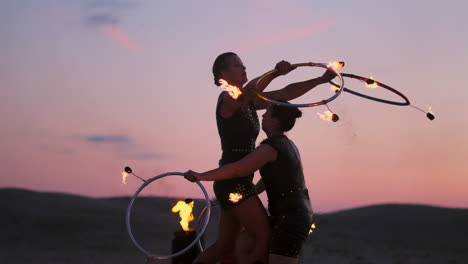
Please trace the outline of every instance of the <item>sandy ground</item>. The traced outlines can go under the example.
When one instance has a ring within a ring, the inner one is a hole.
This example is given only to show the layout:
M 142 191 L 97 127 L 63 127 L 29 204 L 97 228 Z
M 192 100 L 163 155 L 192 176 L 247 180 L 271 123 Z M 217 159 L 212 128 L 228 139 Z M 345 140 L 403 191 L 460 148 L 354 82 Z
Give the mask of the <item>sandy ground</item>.
M 171 263 L 171 260 L 148 260 L 134 245 L 128 235 L 125 223 L 125 213 L 130 197 L 98 199 L 62 194 L 40 193 L 16 189 L 0 189 L 0 209 L 2 213 L 0 220 L 0 264 L 21 263 L 49 264 L 60 263 L 82 264 L 103 263 Z M 468 263 L 468 209 L 452 209 L 415 205 L 378 205 L 322 215 L 318 215 L 318 228 L 309 238 L 305 246 L 300 263 L 345 263 L 356 264 L 385 263 L 464 264 Z M 179 230 L 178 217 L 166 212 L 177 200 L 166 198 L 148 198 L 139 200 L 135 207 L 132 222 L 133 233 L 138 242 L 145 248 L 154 249 L 157 254 L 171 254 L 171 242 L 174 237 L 174 230 Z M 219 212 L 215 206 L 204 240 L 205 245 L 213 242 L 216 232 L 216 225 Z

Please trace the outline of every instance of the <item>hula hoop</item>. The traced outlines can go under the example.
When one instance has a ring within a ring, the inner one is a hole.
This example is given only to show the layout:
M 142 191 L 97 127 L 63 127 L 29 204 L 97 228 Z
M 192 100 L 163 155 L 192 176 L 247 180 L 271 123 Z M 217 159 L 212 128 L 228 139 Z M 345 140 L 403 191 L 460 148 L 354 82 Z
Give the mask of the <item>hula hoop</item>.
M 376 84 L 381 87 L 386 89 L 396 94 L 402 98 L 405 102 L 399 102 L 387 100 L 379 98 L 366 95 L 352 90 L 348 88 L 344 87 L 343 90 L 354 95 L 367 99 L 379 102 L 384 103 L 395 105 L 399 105 L 403 106 L 410 105 L 410 103 L 407 97 L 400 92 L 380 82 L 375 81 L 371 79 L 356 75 L 352 74 L 342 73 L 342 76 L 345 77 L 353 78 L 364 82 L 371 82 Z M 329 83 L 336 87 L 339 87 L 340 91 L 342 86 L 340 87 L 335 83 L 331 81 Z
M 268 98 L 259 92 L 255 91 L 260 98 L 269 102 L 280 105 L 294 107 L 312 107 L 321 105 L 326 104 L 332 101 L 338 97 L 341 93 L 343 89 L 344 85 L 344 81 L 341 73 L 335 68 L 322 63 L 314 63 L 310 62 L 308 63 L 302 63 L 294 64 L 291 66 L 300 67 L 306 66 L 313 67 L 320 67 L 325 68 L 332 71 L 340 78 L 341 84 L 340 88 L 337 93 L 329 98 L 318 102 L 302 104 L 292 104 L 286 103 Z M 267 76 L 277 71 L 277 68 L 264 74 L 257 80 L 256 85 L 257 86 L 259 82 Z
M 136 192 L 133 196 L 127 208 L 126 215 L 126 225 L 127 231 L 132 241 L 136 247 L 148 257 L 159 259 L 166 259 L 170 258 L 175 257 L 184 253 L 196 244 L 200 240 L 206 229 L 209 221 L 211 210 L 210 204 L 210 200 L 207 192 L 203 185 L 199 181 L 196 182 L 204 194 L 206 203 L 203 212 L 204 214 L 206 209 L 206 216 L 201 230 L 193 241 L 186 247 L 180 251 L 169 255 L 160 255 L 154 254 L 148 251 L 141 246 L 135 239 L 131 230 L 130 217 L 132 207 L 135 200 L 141 191 L 148 185 L 152 182 L 158 179 L 171 175 L 178 175 L 183 176 L 184 174 L 180 172 L 168 172 L 153 177 L 145 181 Z

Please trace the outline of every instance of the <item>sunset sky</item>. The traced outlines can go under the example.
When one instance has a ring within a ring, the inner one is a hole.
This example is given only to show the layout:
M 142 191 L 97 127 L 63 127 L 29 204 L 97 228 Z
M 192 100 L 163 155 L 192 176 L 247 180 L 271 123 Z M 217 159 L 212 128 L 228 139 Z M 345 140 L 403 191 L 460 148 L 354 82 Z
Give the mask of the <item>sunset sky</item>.
M 467 99 L 468 25 L 465 19 L 468 2 L 463 0 L 325 1 L 294 0 L 290 1 L 245 0 L 233 1 L 73 0 L 0 0 L 0 35 L 1 143 L 0 154 L 1 166 L 0 187 L 15 187 L 41 191 L 63 192 L 96 197 L 132 195 L 143 182 L 133 177 L 121 184 L 121 171 L 125 165 L 131 166 L 136 174 L 146 179 L 165 172 L 202 171 L 215 168 L 221 154 L 215 119 L 215 104 L 221 88 L 214 86 L 211 68 L 216 56 L 229 50 L 238 53 L 247 68 L 248 78 L 252 79 L 273 69 L 276 63 L 284 59 L 292 63 L 346 61 L 346 66 L 340 71 L 374 78 L 398 90 L 407 96 L 413 106 L 426 110 L 430 106 L 436 117 L 432 122 L 420 111 L 412 107 L 383 104 L 344 93 L 328 105 L 341 119 L 335 123 L 321 120 L 317 114 L 328 110 L 325 106 L 302 108 L 303 116 L 288 134 L 300 150 L 313 207 L 317 212 L 327 212 L 359 206 L 384 203 L 409 203 L 468 208 L 468 120 Z M 202 198 L 200 188 L 177 175 L 160 181 L 161 188 L 155 188 L 154 195 Z M 318 77 L 324 72 L 322 68 L 300 67 L 289 75 L 275 80 L 267 90 L 278 89 L 290 82 Z M 345 79 L 345 86 L 357 91 L 399 101 L 399 97 L 380 89 L 370 90 L 357 81 Z M 320 86 L 293 102 L 304 103 L 319 101 L 332 95 L 329 84 Z M 203 182 L 206 188 L 214 198 L 211 183 Z M 267 137 L 262 131 L 257 142 Z

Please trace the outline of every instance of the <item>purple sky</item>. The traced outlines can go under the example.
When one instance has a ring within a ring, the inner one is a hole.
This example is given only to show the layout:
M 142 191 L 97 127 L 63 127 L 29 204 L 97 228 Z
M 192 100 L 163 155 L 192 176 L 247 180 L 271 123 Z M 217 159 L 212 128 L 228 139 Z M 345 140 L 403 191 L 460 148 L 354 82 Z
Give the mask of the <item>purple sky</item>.
M 424 110 L 430 105 L 437 119 L 429 121 L 422 112 L 411 107 L 382 104 L 344 93 L 328 106 L 341 117 L 338 123 L 322 121 L 316 113 L 327 110 L 325 106 L 303 109 L 304 115 L 288 135 L 299 146 L 314 210 L 322 212 L 378 203 L 418 203 L 452 207 L 468 207 L 467 123 L 466 100 L 468 93 L 465 81 L 468 39 L 465 15 L 468 5 L 467 1 L 304 1 L 224 1 L 76 0 L 13 1 L 5 0 L 0 2 L 0 87 L 2 92 L 0 152 L 2 172 L 0 187 L 17 187 L 43 191 L 54 191 L 99 197 L 132 195 L 141 184 L 137 178 L 129 178 L 126 185 L 121 183 L 121 169 L 129 164 L 140 177 L 149 178 L 164 172 L 193 170 L 200 171 L 216 168 L 221 152 L 215 123 L 214 108 L 220 89 L 213 84 L 211 72 L 212 62 L 218 54 L 227 51 L 237 52 L 247 67 L 248 77 L 253 78 L 273 69 L 277 62 L 284 59 L 292 63 L 346 61 L 346 66 L 340 71 L 374 78 L 404 93 L 413 105 Z M 153 194 L 183 197 L 202 197 L 199 188 L 176 176 L 161 180 Z M 269 89 L 280 88 L 287 83 L 319 76 L 323 69 L 302 67 L 289 75 L 275 80 Z M 323 85 L 294 102 L 303 103 L 322 100 L 332 95 L 328 85 Z M 369 90 L 359 82 L 345 79 L 346 87 L 389 99 L 401 99 L 381 89 Z M 210 183 L 204 184 L 213 197 Z M 257 141 L 266 138 L 262 131 Z

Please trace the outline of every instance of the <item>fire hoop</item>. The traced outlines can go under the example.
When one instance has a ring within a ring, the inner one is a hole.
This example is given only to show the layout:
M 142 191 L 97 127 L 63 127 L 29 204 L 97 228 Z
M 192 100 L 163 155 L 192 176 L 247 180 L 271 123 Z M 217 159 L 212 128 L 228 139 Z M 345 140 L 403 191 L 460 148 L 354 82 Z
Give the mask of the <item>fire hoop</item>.
M 133 204 L 135 200 L 143 189 L 147 186 L 154 181 L 164 177 L 172 175 L 176 175 L 183 176 L 184 174 L 180 172 L 168 172 L 153 177 L 145 181 L 136 192 L 133 196 L 128 206 L 126 213 L 126 225 L 127 231 L 132 241 L 136 247 L 148 257 L 159 259 L 166 259 L 178 256 L 184 253 L 194 246 L 201 238 L 205 231 L 209 222 L 210 215 L 211 211 L 211 203 L 207 192 L 203 185 L 199 181 L 196 182 L 202 191 L 204 195 L 206 203 L 202 215 L 206 214 L 201 230 L 193 241 L 186 247 L 180 251 L 169 255 L 162 255 L 154 254 L 148 251 L 141 246 L 135 239 L 132 232 L 130 220 L 130 216 Z
M 347 92 L 360 97 L 379 102 L 384 103 L 403 106 L 410 105 L 410 103 L 407 97 L 400 92 L 380 82 L 371 79 L 356 75 L 352 74 L 342 73 L 343 78 L 344 77 L 353 78 L 367 83 L 368 84 L 375 84 L 380 87 L 384 88 L 396 94 L 401 97 L 404 101 L 405 102 L 399 102 L 387 100 L 375 97 L 370 96 L 357 92 L 345 87 L 341 86 L 342 87 L 339 86 L 335 83 L 331 81 L 329 83 L 336 87 L 341 91 L 342 89 Z
M 327 69 L 332 71 L 339 77 L 341 84 L 338 91 L 334 95 L 327 99 L 318 102 L 301 104 L 291 104 L 278 101 L 265 97 L 262 93 L 256 92 L 259 97 L 269 102 L 276 104 L 285 106 L 298 107 L 312 107 L 321 105 L 326 104 L 332 101 L 338 97 L 341 93 L 343 89 L 344 85 L 344 81 L 341 73 L 337 69 L 326 64 L 320 63 L 314 63 L 310 62 L 308 63 L 302 63 L 294 64 L 291 66 L 300 67 L 306 66 L 313 67 L 319 67 Z M 269 75 L 277 71 L 276 69 L 275 69 L 268 72 L 263 75 L 257 80 L 256 85 L 264 78 Z

